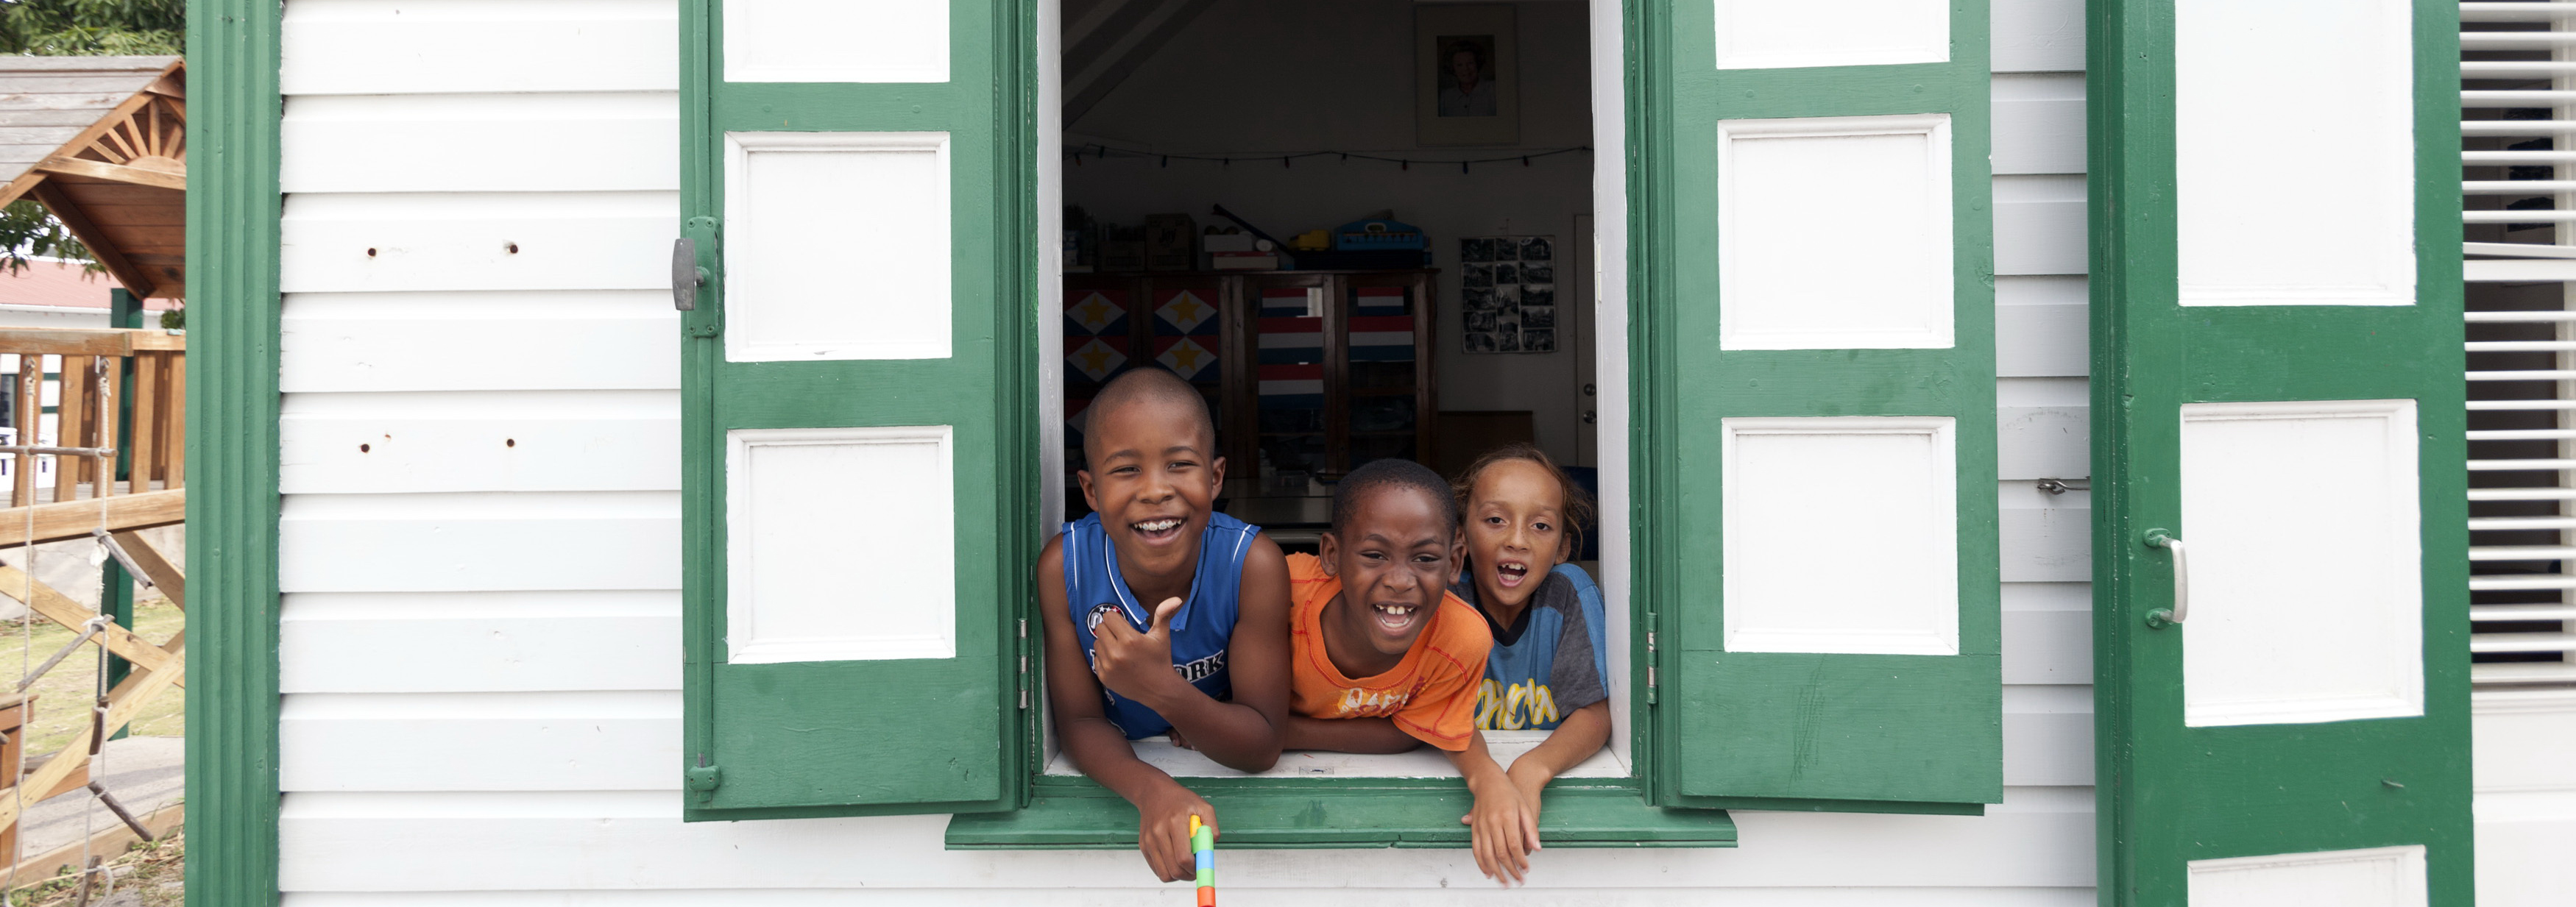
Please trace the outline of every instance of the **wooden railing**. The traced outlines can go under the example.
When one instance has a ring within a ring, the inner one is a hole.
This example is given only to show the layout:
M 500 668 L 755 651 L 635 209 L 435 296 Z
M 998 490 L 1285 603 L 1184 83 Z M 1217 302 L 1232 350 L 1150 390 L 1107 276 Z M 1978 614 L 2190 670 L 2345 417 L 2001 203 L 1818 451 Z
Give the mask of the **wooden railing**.
M 0 370 L 15 364 L 9 419 L 19 451 L 6 454 L 11 506 L 112 495 L 184 486 L 185 336 L 152 329 L 86 329 L 0 328 Z M 75 448 L 116 451 L 115 456 L 32 453 L 27 447 Z

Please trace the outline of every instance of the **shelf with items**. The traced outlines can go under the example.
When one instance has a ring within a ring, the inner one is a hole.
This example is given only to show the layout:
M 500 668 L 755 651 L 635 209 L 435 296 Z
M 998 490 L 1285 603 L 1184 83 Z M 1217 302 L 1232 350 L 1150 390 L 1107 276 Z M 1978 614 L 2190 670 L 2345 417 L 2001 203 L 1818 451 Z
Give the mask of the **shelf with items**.
M 1064 275 L 1064 416 L 1070 513 L 1085 512 L 1071 473 L 1082 466 L 1083 412 L 1106 381 L 1143 363 L 1157 363 L 1192 381 L 1210 400 L 1229 474 L 1246 479 L 1300 472 L 1329 480 L 1372 458 L 1400 456 L 1428 462 L 1432 456 L 1429 413 L 1437 412 L 1432 357 L 1431 269 L 1390 271 L 1321 271 L 1125 272 Z

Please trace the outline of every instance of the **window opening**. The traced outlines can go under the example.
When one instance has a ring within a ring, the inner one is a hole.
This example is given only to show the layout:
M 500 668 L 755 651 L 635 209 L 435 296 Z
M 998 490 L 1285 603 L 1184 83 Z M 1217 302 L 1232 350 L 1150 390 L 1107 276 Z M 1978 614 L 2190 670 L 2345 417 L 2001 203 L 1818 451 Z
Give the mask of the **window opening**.
M 2463 154 L 2470 505 L 2473 681 L 2483 688 L 2576 683 L 2576 637 L 2568 625 L 2575 617 L 2576 503 L 2576 20 L 2565 3 L 2462 3 Z
M 1089 513 L 1077 480 L 1089 401 L 1107 381 L 1132 368 L 1160 367 L 1186 378 L 1207 400 L 1229 468 L 1216 508 L 1260 527 L 1286 551 L 1313 553 L 1327 522 L 1332 484 L 1359 464 L 1388 456 L 1415 459 L 1452 478 L 1481 452 L 1515 441 L 1534 442 L 1592 487 L 1624 480 L 1625 467 L 1596 462 L 1598 438 L 1625 430 L 1625 416 L 1600 405 L 1595 367 L 1624 367 L 1624 338 L 1603 349 L 1594 333 L 1592 50 L 1587 4 L 1515 4 L 1511 27 L 1453 36 L 1426 51 L 1412 5 L 1182 4 L 1174 15 L 1120 16 L 1142 0 L 1064 0 L 1059 48 L 1061 249 L 1061 357 L 1039 404 L 1060 435 L 1045 454 L 1062 464 L 1062 521 Z M 1454 777 L 1449 761 L 1427 749 L 1390 756 L 1290 752 L 1267 776 Z M 1139 756 L 1176 776 L 1242 776 L 1157 737 L 1137 743 Z M 1593 575 L 1616 613 L 1628 604 L 1601 571 L 1603 525 L 1589 526 L 1573 560 Z M 1453 81 L 1472 65 L 1482 85 L 1445 95 L 1416 91 L 1427 53 Z M 1495 759 L 1504 765 L 1545 738 L 1545 731 L 1486 731 Z M 1629 777 L 1617 743 L 1562 777 Z M 1610 677 L 1615 741 L 1631 733 L 1625 678 Z M 1079 774 L 1054 747 L 1048 723 L 1047 773 Z M 1623 651 L 1627 620 L 1611 618 L 1608 648 Z M 1287 91 L 1252 87 L 1297 72 Z

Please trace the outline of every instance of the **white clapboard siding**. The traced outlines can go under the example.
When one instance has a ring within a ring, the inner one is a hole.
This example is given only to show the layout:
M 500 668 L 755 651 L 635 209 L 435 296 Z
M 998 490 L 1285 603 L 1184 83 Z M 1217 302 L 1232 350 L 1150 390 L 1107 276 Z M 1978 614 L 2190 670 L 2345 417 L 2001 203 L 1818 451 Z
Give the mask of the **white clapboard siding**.
M 748 907 L 1028 907 L 1033 898 L 1024 888 L 946 889 L 872 887 L 855 891 L 810 889 L 708 890 L 673 889 L 564 892 L 442 892 L 434 898 L 439 907 L 703 907 L 711 902 Z M 2095 894 L 2088 888 L 1927 887 L 1854 889 L 1850 888 L 1735 888 L 1724 893 L 1726 907 L 1879 907 L 1893 903 L 1912 907 L 2093 907 Z M 1336 904 L 1357 907 L 1381 903 L 1414 907 L 1527 907 L 1568 903 L 1564 893 L 1548 889 L 1492 890 L 1462 883 L 1455 888 L 1374 893 L 1337 890 L 1331 896 Z M 1042 902 L 1049 907 L 1123 907 L 1179 901 L 1173 886 L 1048 890 Z M 287 892 L 281 907 L 423 907 L 430 899 L 407 893 L 345 892 Z M 1251 888 L 1229 883 L 1223 887 L 1228 907 L 1311 907 L 1317 896 L 1313 889 Z M 1618 888 L 1617 903 L 1629 907 L 1707 907 L 1711 893 L 1704 888 Z
M 281 185 L 287 193 L 678 190 L 679 174 L 678 105 L 676 91 L 605 94 L 330 96 L 293 98 L 284 106 Z M 600 154 L 602 148 L 620 148 L 617 154 Z
M 681 764 L 680 693 L 676 691 L 641 692 L 306 694 L 286 697 L 281 713 L 280 787 L 286 791 L 680 790 L 672 767 Z
M 474 693 L 302 694 L 286 697 L 284 788 L 289 791 L 677 790 L 682 706 L 678 690 Z M 2004 688 L 2002 726 L 2004 783 L 2013 786 L 2061 786 L 2091 784 L 2091 702 L 2087 687 L 2019 685 Z M 496 750 L 512 754 L 507 760 L 482 758 Z M 384 751 L 380 758 L 360 758 L 371 747 Z M 476 732 L 478 725 L 494 728 L 489 735 Z
M 2088 271 L 2086 197 L 2085 178 L 2079 175 L 1995 176 L 1995 208 L 1994 217 L 1996 274 L 2001 275 L 2080 275 Z
M 1996 321 L 1997 373 L 1999 377 L 2077 377 L 2089 374 L 2088 285 L 2083 276 L 2007 276 L 1996 280 Z
M 1991 68 L 1995 73 L 2049 72 L 2081 72 L 2085 67 L 2085 7 L 2081 0 L 1990 0 Z
M 282 407 L 280 488 L 286 494 L 397 492 L 525 491 L 679 491 L 680 410 L 677 391 L 502 392 L 288 394 Z
M 280 523 L 280 585 L 283 592 L 582 590 L 678 589 L 680 497 L 676 492 L 286 495 Z
M 669 0 L 289 0 L 285 16 L 286 202 L 281 659 L 284 692 L 280 885 L 290 906 L 677 907 L 682 903 L 1148 904 L 1181 890 L 1147 883 L 1131 852 L 950 852 L 940 844 L 946 816 L 679 823 L 679 497 L 673 487 L 672 437 L 680 346 L 666 291 L 669 244 L 676 231 L 676 4 Z M 2043 495 L 2022 474 L 2085 462 L 2085 438 L 2048 427 L 2083 413 L 2085 271 L 2081 76 L 2011 75 L 1996 81 L 1997 352 L 2003 520 L 2004 803 L 1981 818 L 1737 811 L 1744 846 L 1734 850 L 1548 850 L 1529 889 L 1492 892 L 1464 851 L 1228 852 L 1230 903 L 1309 904 L 1321 886 L 1345 903 L 1539 905 L 1614 899 L 1634 903 L 1735 905 L 2074 907 L 2094 901 L 2087 494 Z M 2074 73 L 2082 68 L 2081 0 L 1996 0 L 1993 61 L 1997 73 Z
M 2088 610 L 2013 611 L 2009 602 L 2001 615 L 2001 678 L 2006 685 L 2080 685 L 2091 683 L 2091 628 Z
M 2085 79 L 2080 73 L 1996 75 L 1992 82 L 1993 137 L 1992 166 L 1994 174 L 2072 174 L 2086 171 L 2085 114 Z
M 281 282 L 285 293 L 452 290 L 609 290 L 668 289 L 670 248 L 679 226 L 676 192 L 599 192 L 595 193 L 460 193 L 288 195 L 284 205 Z
M 946 815 L 682 824 L 677 792 L 305 793 L 288 793 L 280 816 L 281 887 L 289 890 L 400 891 L 686 888 L 1004 888 L 1050 899 L 1068 889 L 1137 886 L 1140 869 L 1130 851 L 948 851 L 941 844 Z M 1530 890 L 1597 899 L 1601 889 L 1627 886 L 1731 888 L 1889 886 L 2086 887 L 2093 881 L 2091 790 L 2078 787 L 2014 788 L 1983 817 L 1739 812 L 1740 849 L 1549 850 L 1538 855 Z M 1336 851 L 1228 851 L 1223 857 L 1228 888 L 1333 888 L 1337 903 L 1395 903 L 1395 898 L 1369 899 L 1366 889 L 1470 889 L 1487 899 L 1497 897 L 1464 850 L 1384 849 Z M 1874 893 L 1872 898 L 1844 903 L 1909 903 Z
M 289 96 L 487 92 L 670 91 L 677 90 L 677 9 L 672 0 L 295 0 L 284 5 L 280 87 Z
M 281 612 L 280 683 L 284 693 L 420 693 L 545 691 L 671 691 L 681 687 L 680 596 L 676 590 L 622 591 L 411 593 L 300 593 L 284 596 Z
M 287 296 L 283 305 L 280 378 L 284 392 L 678 389 L 679 385 L 679 323 L 666 288 L 618 291 L 346 294 L 300 293 Z
M 2486 689 L 2473 696 L 2473 747 L 2479 899 L 2480 907 L 2554 907 L 2565 902 L 2567 892 L 2576 890 L 2576 865 L 2565 858 L 2576 845 L 2576 762 L 2566 755 L 2576 751 L 2576 689 Z
M 2087 582 L 2091 579 L 2089 491 L 2073 490 L 2055 496 L 2036 489 L 2031 482 L 2001 482 L 1999 520 L 2001 575 L 2003 582 Z

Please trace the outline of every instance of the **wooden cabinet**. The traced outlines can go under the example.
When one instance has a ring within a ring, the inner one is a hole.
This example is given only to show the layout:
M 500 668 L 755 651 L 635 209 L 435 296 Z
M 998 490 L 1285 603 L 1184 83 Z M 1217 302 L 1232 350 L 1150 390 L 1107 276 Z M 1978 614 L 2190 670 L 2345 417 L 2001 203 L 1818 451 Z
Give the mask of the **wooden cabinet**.
M 1065 406 L 1068 476 L 1081 465 L 1081 413 L 1106 381 L 1133 367 L 1154 362 L 1188 380 L 1208 397 L 1232 478 L 1250 479 L 1292 470 L 1332 479 L 1373 458 L 1402 457 L 1431 462 L 1437 401 L 1432 270 L 1389 271 L 1168 272 L 1065 275 Z

